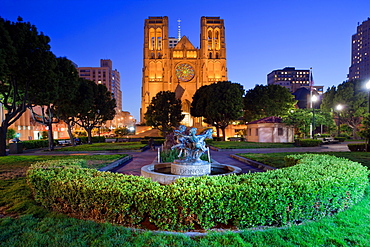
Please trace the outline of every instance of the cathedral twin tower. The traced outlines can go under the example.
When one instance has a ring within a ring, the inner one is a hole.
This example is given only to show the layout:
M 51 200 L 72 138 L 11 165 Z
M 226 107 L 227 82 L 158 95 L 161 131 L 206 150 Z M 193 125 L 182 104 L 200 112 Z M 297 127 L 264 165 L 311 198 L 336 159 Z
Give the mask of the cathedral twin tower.
M 204 85 L 208 85 L 220 81 L 227 81 L 225 32 L 224 20 L 217 17 L 201 17 L 200 48 L 195 48 L 186 36 L 175 38 L 168 37 L 168 17 L 164 17 L 150 17 L 145 20 L 144 33 L 144 47 L 142 89 L 141 122 L 145 122 L 144 117 L 146 110 L 152 99 L 159 91 L 168 91 L 175 92 L 177 98 L 181 99 L 182 103 L 182 109 L 185 116 L 183 123 L 188 126 L 200 126 L 201 122 L 192 122 L 200 120 L 193 120 L 190 115 L 190 107 L 193 96 L 197 89 Z

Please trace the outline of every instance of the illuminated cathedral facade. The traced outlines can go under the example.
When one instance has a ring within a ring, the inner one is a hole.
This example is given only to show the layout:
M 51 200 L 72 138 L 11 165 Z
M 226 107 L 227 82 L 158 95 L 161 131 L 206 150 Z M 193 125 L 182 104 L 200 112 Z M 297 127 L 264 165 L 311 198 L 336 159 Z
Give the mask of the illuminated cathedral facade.
M 193 46 L 186 36 L 180 37 L 180 29 L 178 38 L 169 37 L 168 32 L 169 28 L 168 17 L 150 17 L 145 20 L 144 33 L 144 43 L 142 88 L 141 123 L 145 123 L 144 115 L 152 99 L 159 91 L 170 91 L 175 92 L 177 98 L 181 99 L 183 113 L 185 117 L 182 124 L 189 126 L 199 126 L 202 124 L 200 118 L 192 118 L 190 115 L 190 108 L 193 96 L 197 89 L 204 85 L 208 85 L 220 81 L 227 81 L 226 52 L 225 33 L 224 20 L 219 17 L 201 17 L 200 44 L 200 48 Z

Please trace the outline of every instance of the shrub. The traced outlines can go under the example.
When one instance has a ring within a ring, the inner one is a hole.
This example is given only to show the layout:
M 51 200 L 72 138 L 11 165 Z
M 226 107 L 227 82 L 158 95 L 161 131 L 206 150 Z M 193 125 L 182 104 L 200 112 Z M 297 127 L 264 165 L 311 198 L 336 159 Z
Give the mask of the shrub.
M 37 163 L 31 166 L 27 173 L 27 180 L 33 191 L 36 200 L 46 207 L 65 213 L 78 218 L 92 219 L 130 226 L 139 226 L 141 222 L 147 220 L 161 229 L 184 230 L 197 228 L 209 229 L 220 224 L 230 224 L 242 228 L 273 225 L 277 226 L 289 224 L 306 220 L 316 220 L 328 215 L 344 210 L 353 205 L 363 197 L 365 189 L 368 185 L 368 170 L 360 164 L 343 158 L 326 155 L 304 154 L 287 156 L 287 161 L 295 166 L 262 173 L 252 173 L 240 175 L 220 176 L 209 176 L 182 178 L 170 185 L 163 186 L 144 177 L 104 172 L 83 168 L 83 161 L 51 161 Z
M 295 146 L 302 147 L 312 147 L 319 146 L 322 142 L 321 140 L 313 139 L 295 139 Z
M 342 137 L 338 136 L 340 137 L 336 137 L 334 138 L 340 142 L 344 142 L 346 139 L 346 137 Z
M 45 140 L 32 140 L 22 141 L 23 145 L 24 148 L 26 149 L 30 149 L 41 148 L 48 147 L 49 145 L 49 143 L 47 139 Z
M 105 137 L 103 136 L 93 136 L 92 139 L 92 143 L 98 143 L 99 141 L 101 142 L 105 142 Z M 82 136 L 78 138 L 81 140 L 81 143 L 88 143 L 88 137 Z
M 366 150 L 366 144 L 362 143 L 350 143 L 352 144 L 347 144 L 348 147 L 350 151 L 355 152 L 365 152 Z

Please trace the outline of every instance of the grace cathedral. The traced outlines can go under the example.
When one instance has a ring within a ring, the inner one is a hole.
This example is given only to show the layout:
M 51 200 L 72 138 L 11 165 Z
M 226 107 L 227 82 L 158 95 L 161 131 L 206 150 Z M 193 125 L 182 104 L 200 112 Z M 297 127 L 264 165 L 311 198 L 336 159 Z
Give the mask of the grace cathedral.
M 200 42 L 200 48 L 193 46 L 186 36 L 180 37 L 180 29 L 179 29 L 177 38 L 169 37 L 168 32 L 169 28 L 168 17 L 150 17 L 145 20 L 144 35 L 143 72 L 142 83 L 142 98 L 140 118 L 141 122 L 144 123 L 144 115 L 152 99 L 159 91 L 170 91 L 175 92 L 177 98 L 181 99 L 182 103 L 182 110 L 185 117 L 181 124 L 188 126 L 202 126 L 201 118 L 194 118 L 190 116 L 190 108 L 193 96 L 197 89 L 204 85 L 208 85 L 220 81 L 227 81 L 226 52 L 225 33 L 224 20 L 219 17 L 201 17 Z

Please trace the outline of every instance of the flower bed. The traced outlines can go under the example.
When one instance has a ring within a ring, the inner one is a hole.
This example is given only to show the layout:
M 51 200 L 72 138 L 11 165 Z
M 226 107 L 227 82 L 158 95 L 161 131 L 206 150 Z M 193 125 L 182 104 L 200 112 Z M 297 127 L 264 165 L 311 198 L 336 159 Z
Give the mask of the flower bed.
M 341 211 L 353 205 L 363 197 L 365 189 L 368 184 L 368 170 L 360 164 L 345 159 L 327 155 L 311 155 L 288 156 L 287 161 L 295 165 L 291 167 L 267 172 L 215 177 L 204 176 L 179 179 L 176 183 L 164 186 L 143 177 L 102 172 L 91 169 L 81 168 L 83 161 L 56 161 L 40 162 L 32 165 L 27 174 L 28 182 L 34 193 L 36 201 L 49 208 L 79 218 L 90 219 L 137 227 L 143 222 L 151 222 L 158 229 L 174 230 L 207 229 L 223 224 L 244 228 L 258 226 L 279 226 L 309 220 L 316 220 L 328 215 Z

